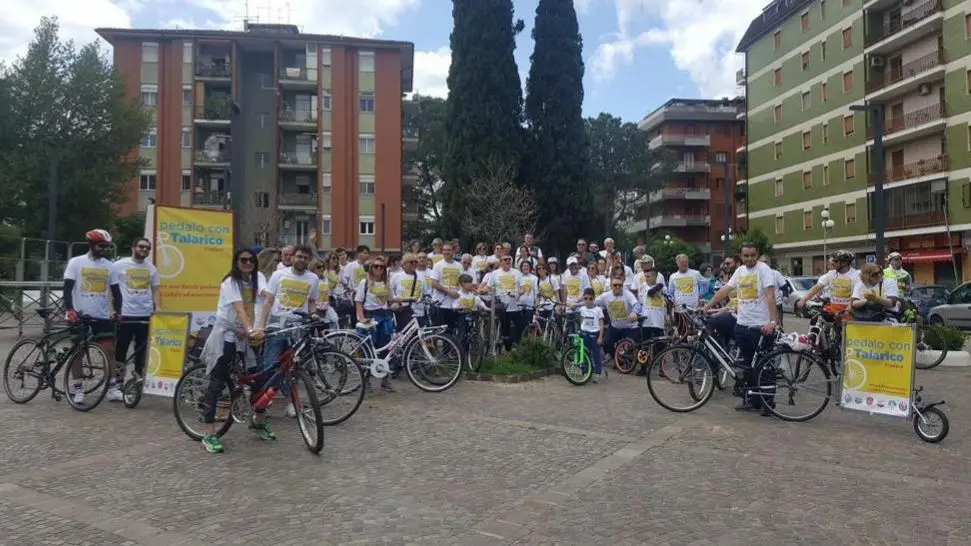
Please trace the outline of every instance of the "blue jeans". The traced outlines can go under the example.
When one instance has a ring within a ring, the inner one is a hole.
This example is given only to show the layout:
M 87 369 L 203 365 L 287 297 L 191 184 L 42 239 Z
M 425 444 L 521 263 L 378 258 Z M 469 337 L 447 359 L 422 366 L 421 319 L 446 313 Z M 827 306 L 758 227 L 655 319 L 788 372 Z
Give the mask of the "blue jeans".
M 376 323 L 375 328 L 371 329 L 370 335 L 376 350 L 387 345 L 391 338 L 394 329 L 393 316 L 391 312 L 387 310 L 375 310 L 373 311 L 365 311 L 365 316 Z
M 590 353 L 594 363 L 594 373 L 598 374 L 598 375 L 603 373 L 603 358 L 601 348 L 598 342 L 599 333 L 582 332 L 582 336 L 585 344 Z
M 282 336 L 274 336 L 267 339 L 264 346 L 262 369 L 263 369 L 263 376 L 258 385 L 254 385 L 254 389 L 262 388 L 263 384 L 271 378 L 278 363 L 279 358 L 286 350 L 289 346 L 289 338 Z M 289 384 L 284 380 L 280 385 L 280 389 L 288 398 L 290 394 Z

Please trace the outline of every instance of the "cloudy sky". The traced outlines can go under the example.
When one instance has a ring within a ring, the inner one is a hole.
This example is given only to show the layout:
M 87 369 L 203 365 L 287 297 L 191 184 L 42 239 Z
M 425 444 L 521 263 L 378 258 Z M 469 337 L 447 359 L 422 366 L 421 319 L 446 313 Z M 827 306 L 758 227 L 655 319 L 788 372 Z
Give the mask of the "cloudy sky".
M 586 68 L 584 114 L 592 117 L 603 110 L 635 122 L 671 97 L 714 98 L 737 94 L 734 75 L 743 60 L 732 51 L 748 23 L 769 0 L 574 0 L 584 41 Z M 345 0 L 13 0 L 0 2 L 0 60 L 10 60 L 23 53 L 40 16 L 58 15 L 64 36 L 80 42 L 95 40 L 94 27 L 183 28 L 199 27 L 241 29 L 244 17 L 265 22 L 296 24 L 305 32 L 338 34 L 412 41 L 416 47 L 415 91 L 444 97 L 447 93 L 446 79 L 450 60 L 451 1 L 447 0 L 363 0 L 358 4 Z M 514 0 L 517 18 L 525 19 L 527 29 L 519 36 L 516 55 L 524 83 L 533 44 L 530 35 L 537 0 Z

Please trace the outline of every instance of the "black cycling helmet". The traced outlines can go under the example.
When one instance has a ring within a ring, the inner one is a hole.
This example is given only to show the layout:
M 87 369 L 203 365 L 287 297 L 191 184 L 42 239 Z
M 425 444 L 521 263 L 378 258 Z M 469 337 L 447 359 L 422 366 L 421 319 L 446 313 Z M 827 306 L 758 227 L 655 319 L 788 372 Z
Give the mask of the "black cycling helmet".
M 854 256 L 851 252 L 844 250 L 838 250 L 832 254 L 832 258 L 836 263 L 841 264 L 849 265 L 853 260 Z

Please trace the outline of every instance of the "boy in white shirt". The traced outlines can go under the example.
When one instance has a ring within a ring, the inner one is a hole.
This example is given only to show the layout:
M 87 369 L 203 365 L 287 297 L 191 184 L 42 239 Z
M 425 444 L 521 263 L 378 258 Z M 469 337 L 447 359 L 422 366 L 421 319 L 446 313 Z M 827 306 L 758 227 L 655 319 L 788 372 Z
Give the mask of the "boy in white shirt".
M 580 328 L 586 347 L 590 350 L 594 365 L 594 383 L 606 375 L 603 365 L 603 358 L 600 345 L 604 342 L 604 314 L 602 309 L 595 304 L 596 297 L 592 288 L 585 288 L 582 297 L 582 304 L 578 309 L 581 320 Z

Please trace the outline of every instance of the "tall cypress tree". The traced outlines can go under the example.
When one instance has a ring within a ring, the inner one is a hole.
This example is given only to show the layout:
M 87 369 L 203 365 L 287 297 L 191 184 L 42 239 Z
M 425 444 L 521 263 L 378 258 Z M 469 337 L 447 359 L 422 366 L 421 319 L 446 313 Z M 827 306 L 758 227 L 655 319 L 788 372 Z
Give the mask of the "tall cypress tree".
M 535 189 L 539 212 L 540 231 L 544 233 L 544 245 L 560 251 L 572 248 L 576 238 L 586 235 L 591 227 L 592 196 L 586 175 L 587 145 L 582 113 L 584 64 L 582 57 L 582 42 L 573 0 L 539 0 L 532 35 L 535 43 L 527 85 L 525 112 L 527 123 L 527 150 L 522 169 L 522 180 Z
M 514 58 L 515 35 L 523 29 L 523 21 L 513 21 L 513 4 L 511 0 L 453 0 L 453 29 L 450 39 L 452 57 L 448 80 L 449 94 L 446 105 L 445 130 L 447 144 L 443 167 L 443 199 L 445 236 L 461 236 L 461 222 L 476 211 L 467 211 L 462 197 L 469 191 L 474 191 L 474 182 L 494 166 L 511 166 L 517 168 L 521 160 L 523 138 L 522 129 L 522 92 L 518 69 Z

